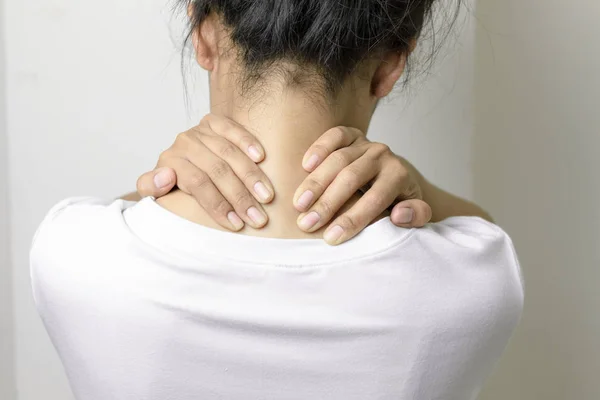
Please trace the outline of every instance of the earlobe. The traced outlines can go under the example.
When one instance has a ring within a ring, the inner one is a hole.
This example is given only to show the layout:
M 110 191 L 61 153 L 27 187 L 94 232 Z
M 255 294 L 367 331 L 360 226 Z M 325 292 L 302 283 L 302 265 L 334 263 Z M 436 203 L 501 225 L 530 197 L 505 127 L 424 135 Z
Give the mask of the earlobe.
M 372 95 L 378 98 L 383 98 L 390 94 L 397 82 L 404 72 L 406 64 L 406 54 L 402 53 L 391 53 L 382 60 L 373 77 L 372 84 Z

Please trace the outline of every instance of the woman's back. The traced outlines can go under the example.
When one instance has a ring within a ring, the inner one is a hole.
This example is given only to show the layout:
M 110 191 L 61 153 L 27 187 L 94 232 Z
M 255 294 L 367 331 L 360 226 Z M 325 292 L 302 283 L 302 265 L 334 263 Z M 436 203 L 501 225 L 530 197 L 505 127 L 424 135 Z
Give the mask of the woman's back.
M 509 238 L 501 229 L 478 218 L 456 217 L 417 231 L 395 228 L 388 218 L 380 220 L 347 244 L 332 248 L 317 240 L 288 240 L 251 237 L 222 232 L 203 227 L 176 216 L 147 198 L 138 204 L 84 199 L 63 202 L 52 210 L 37 233 L 31 254 L 34 291 L 38 308 L 64 364 L 78 400 L 123 399 L 357 399 L 473 399 L 503 351 L 519 319 L 522 310 L 523 290 L 519 267 Z
M 524 291 L 510 239 L 498 227 L 477 218 L 455 218 L 417 230 L 398 229 L 385 217 L 346 244 L 333 248 L 316 239 L 274 239 L 226 233 L 193 223 L 209 224 L 194 201 L 173 195 L 159 204 L 147 198 L 138 204 L 87 199 L 62 203 L 51 211 L 35 237 L 31 257 L 35 300 L 79 400 L 287 399 L 368 400 L 378 399 L 445 400 L 473 399 L 505 347 L 521 313 Z M 260 167 L 273 184 L 274 201 L 264 208 L 271 220 L 262 234 L 280 237 L 319 237 L 337 202 L 332 190 L 351 195 L 372 184 L 360 201 L 374 209 L 385 202 L 373 189 L 391 187 L 395 181 L 383 171 L 368 175 L 370 164 L 359 154 L 380 154 L 384 146 L 372 147 L 364 137 L 379 101 L 390 93 L 402 75 L 435 0 L 357 0 L 341 6 L 338 0 L 178 0 L 192 18 L 189 35 L 199 65 L 208 71 L 211 113 L 226 118 L 253 133 L 264 147 L 265 158 Z M 226 207 L 228 218 L 262 228 L 267 217 L 248 203 L 244 188 L 262 188 L 255 175 L 206 188 L 207 178 L 229 176 L 244 165 L 226 162 L 236 148 L 215 151 L 222 138 L 205 134 L 206 157 L 196 160 L 210 172 L 196 179 L 203 190 L 222 191 L 236 199 L 230 210 L 224 201 L 203 207 L 208 211 Z M 362 134 L 329 152 L 336 152 L 311 172 L 322 177 L 326 162 L 351 163 L 335 179 L 297 191 L 308 174 L 302 163 L 305 154 L 321 133 L 338 126 L 352 127 Z M 330 232 L 350 236 L 335 219 Z M 300 198 L 317 201 L 300 208 Z

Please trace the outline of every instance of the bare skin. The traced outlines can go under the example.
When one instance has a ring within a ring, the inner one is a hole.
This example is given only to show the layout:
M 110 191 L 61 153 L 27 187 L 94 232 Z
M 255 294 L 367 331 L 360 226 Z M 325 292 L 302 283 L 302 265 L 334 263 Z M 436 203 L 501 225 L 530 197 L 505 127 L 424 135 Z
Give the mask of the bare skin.
M 355 125 L 360 121 L 351 121 L 346 117 L 336 117 L 312 105 L 303 94 L 290 92 L 285 95 L 272 100 L 265 100 L 264 105 L 250 109 L 242 107 L 226 107 L 213 106 L 211 112 L 219 114 L 225 114 L 252 132 L 263 145 L 266 157 L 259 167 L 269 179 L 275 191 L 273 201 L 262 206 L 269 218 L 269 222 L 264 225 L 259 221 L 253 226 L 247 223 L 241 232 L 248 235 L 288 238 L 323 238 L 323 224 L 316 223 L 315 229 L 302 229 L 297 221 L 309 213 L 298 211 L 294 206 L 296 193 L 309 174 L 302 166 L 305 153 L 321 135 L 325 131 L 344 122 L 348 125 Z M 221 228 L 194 199 L 181 192 L 176 192 L 159 199 L 159 204 L 177 214 L 200 224 L 216 228 Z M 235 96 L 235 88 L 224 87 L 221 82 L 222 91 L 217 91 L 214 84 L 211 89 L 211 103 L 217 105 L 237 103 L 241 100 Z M 345 205 L 345 211 L 360 199 L 360 195 L 354 194 Z M 235 210 L 243 219 L 248 213 L 245 209 Z M 323 207 L 314 211 L 324 215 Z
M 245 234 L 275 237 L 324 237 L 331 244 L 338 244 L 349 239 L 369 224 L 386 215 L 385 211 L 399 196 L 411 203 L 394 209 L 391 219 L 401 226 L 422 226 L 433 217 L 440 220 L 452 215 L 474 215 L 490 218 L 485 212 L 475 205 L 441 190 L 430 184 L 407 162 L 402 162 L 384 145 L 368 142 L 360 132 L 366 131 L 378 99 L 388 94 L 404 70 L 405 56 L 391 53 L 384 61 L 367 66 L 371 81 L 354 77 L 342 88 L 333 105 L 317 101 L 303 89 L 292 89 L 276 79 L 264 83 L 263 89 L 271 95 L 251 100 L 239 93 L 231 76 L 241 70 L 235 59 L 221 53 L 219 43 L 227 39 L 217 19 L 213 17 L 204 22 L 194 37 L 199 64 L 210 72 L 211 96 L 211 114 L 219 121 L 228 120 L 254 135 L 263 145 L 259 156 L 248 154 L 256 162 L 262 161 L 259 173 L 244 174 L 240 165 L 232 167 L 218 157 L 198 158 L 205 177 L 179 161 L 179 166 L 163 164 L 176 170 L 161 191 L 176 184 L 187 193 L 175 192 L 160 199 L 159 204 L 192 221 L 216 228 L 239 230 Z M 352 138 L 348 143 L 339 143 L 335 149 L 328 149 L 319 132 L 339 133 L 341 129 L 343 141 Z M 148 180 L 159 176 L 154 172 L 140 178 L 141 194 L 161 196 L 160 190 L 149 189 Z M 222 197 L 213 207 L 197 203 L 199 187 L 205 188 L 214 199 Z M 255 193 L 246 195 L 244 185 L 250 190 L 258 178 L 269 193 L 261 199 Z M 355 193 L 368 181 L 373 185 L 363 198 Z M 408 196 L 398 192 L 398 171 Z M 231 156 L 233 146 L 229 146 L 218 152 L 220 156 Z M 249 153 L 247 141 L 238 150 Z M 311 166 L 306 165 L 316 154 L 318 161 Z M 194 176 L 193 183 L 185 189 L 185 181 Z M 215 147 L 213 136 L 208 136 L 209 147 Z M 214 189 L 206 181 L 222 183 Z M 375 175 L 366 176 L 364 171 L 376 171 Z M 304 195 L 308 190 L 311 194 L 309 202 Z M 421 200 L 436 205 L 434 210 Z M 411 218 L 406 220 L 406 211 L 411 211 Z M 236 173 L 244 182 L 234 180 Z M 353 128 L 333 128 L 340 126 Z

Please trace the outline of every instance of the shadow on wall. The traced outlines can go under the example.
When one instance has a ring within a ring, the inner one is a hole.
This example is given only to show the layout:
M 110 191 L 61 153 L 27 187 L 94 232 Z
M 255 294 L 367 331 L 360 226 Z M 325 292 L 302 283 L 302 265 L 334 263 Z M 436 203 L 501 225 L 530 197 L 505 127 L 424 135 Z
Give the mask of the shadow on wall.
M 573 0 L 566 11 L 560 0 L 537 2 L 479 0 L 477 11 L 475 106 L 475 130 L 473 146 L 474 198 L 485 205 L 513 238 L 518 251 L 526 282 L 526 302 L 523 320 L 508 350 L 482 396 L 481 400 L 528 399 L 600 399 L 600 381 L 596 378 L 600 367 L 600 347 L 596 341 L 600 334 L 599 300 L 596 287 L 600 277 L 600 229 L 600 185 L 594 171 L 600 171 L 600 114 L 591 106 L 600 104 L 600 84 L 596 72 L 600 67 L 600 56 L 588 38 L 600 36 L 600 29 L 594 22 L 600 15 L 600 5 L 584 0 Z M 560 26 L 577 28 L 557 31 L 553 22 L 560 20 Z M 581 20 L 583 13 L 590 19 L 588 24 Z

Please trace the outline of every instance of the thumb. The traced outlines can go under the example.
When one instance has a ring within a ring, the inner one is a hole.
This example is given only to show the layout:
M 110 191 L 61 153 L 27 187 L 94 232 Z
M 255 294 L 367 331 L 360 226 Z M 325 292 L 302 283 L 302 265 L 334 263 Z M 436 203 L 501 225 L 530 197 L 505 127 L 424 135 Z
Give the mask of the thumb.
M 137 189 L 138 193 L 142 198 L 145 197 L 152 196 L 156 198 L 162 197 L 170 192 L 176 184 L 176 172 L 170 168 L 158 168 L 155 170 L 144 174 L 137 180 Z
M 432 217 L 432 211 L 430 206 L 422 200 L 414 199 L 403 201 L 394 206 L 391 215 L 391 220 L 396 226 L 408 228 L 419 228 L 430 222 Z

